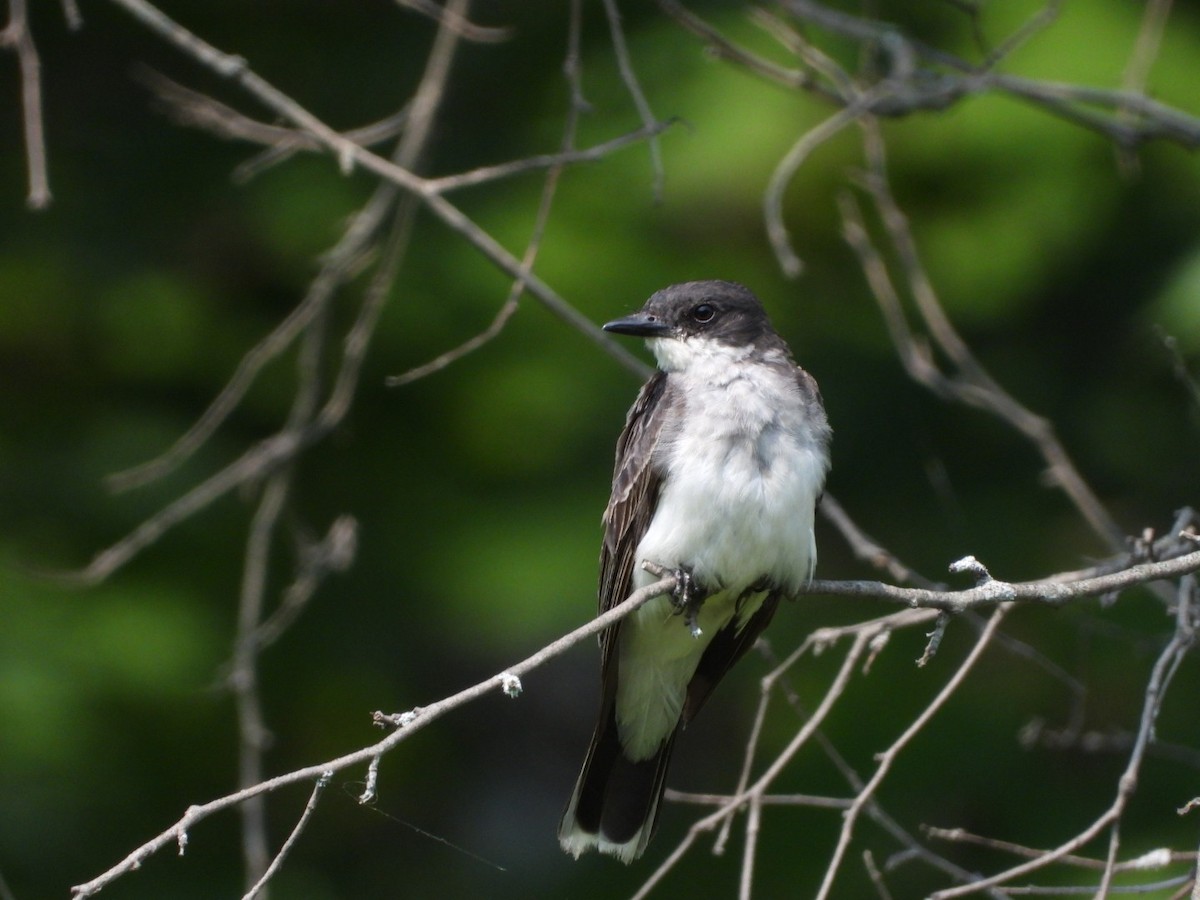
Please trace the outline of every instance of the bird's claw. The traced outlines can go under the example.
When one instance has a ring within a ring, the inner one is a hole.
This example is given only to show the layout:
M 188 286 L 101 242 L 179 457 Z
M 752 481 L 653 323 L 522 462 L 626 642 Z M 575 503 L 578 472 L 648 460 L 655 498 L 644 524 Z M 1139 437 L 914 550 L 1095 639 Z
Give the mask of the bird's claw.
M 698 617 L 705 599 L 705 594 L 696 583 L 690 570 L 684 567 L 679 567 L 673 572 L 676 583 L 670 595 L 676 614 L 684 615 L 684 622 L 693 638 L 700 638 L 702 631 L 698 623 Z

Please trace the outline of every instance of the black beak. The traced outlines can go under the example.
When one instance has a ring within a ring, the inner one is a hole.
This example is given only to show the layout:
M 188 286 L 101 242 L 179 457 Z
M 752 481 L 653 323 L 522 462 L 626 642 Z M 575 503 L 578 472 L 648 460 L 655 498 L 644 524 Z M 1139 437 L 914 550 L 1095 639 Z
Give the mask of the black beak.
M 644 312 L 637 312 L 627 317 L 609 322 L 603 326 L 603 330 L 614 333 L 639 337 L 651 338 L 668 336 L 671 332 L 671 328 L 658 317 Z

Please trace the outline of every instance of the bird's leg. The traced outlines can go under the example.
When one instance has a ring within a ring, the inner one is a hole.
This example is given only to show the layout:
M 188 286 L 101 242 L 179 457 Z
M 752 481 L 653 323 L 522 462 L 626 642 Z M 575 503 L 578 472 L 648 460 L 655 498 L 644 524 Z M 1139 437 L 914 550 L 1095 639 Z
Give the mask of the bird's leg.
M 708 593 L 696 582 L 690 569 L 681 565 L 673 571 L 676 583 L 670 595 L 676 614 L 683 614 L 686 627 L 694 638 L 699 638 L 702 632 L 698 624 L 699 614 Z

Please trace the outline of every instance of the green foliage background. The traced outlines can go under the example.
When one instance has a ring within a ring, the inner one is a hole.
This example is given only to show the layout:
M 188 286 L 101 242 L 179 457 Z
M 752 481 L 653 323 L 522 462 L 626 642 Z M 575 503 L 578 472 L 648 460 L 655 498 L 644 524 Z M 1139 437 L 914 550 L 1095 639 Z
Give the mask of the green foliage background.
M 296 303 L 344 221 L 373 187 L 365 174 L 342 177 L 328 158 L 302 157 L 236 186 L 228 174 L 250 151 L 174 125 L 131 76 L 142 65 L 245 106 L 234 91 L 161 45 L 109 4 L 85 3 L 83 31 L 68 34 L 56 3 L 31 10 L 42 61 L 54 206 L 27 212 L 14 63 L 0 67 L 0 250 L 0 871 L 17 899 L 64 896 L 198 803 L 236 786 L 236 721 L 219 677 L 229 654 L 251 497 L 228 498 L 172 533 L 98 589 L 70 590 L 44 574 L 74 568 L 284 419 L 293 386 L 293 357 L 272 365 L 216 440 L 180 472 L 147 489 L 111 496 L 102 478 L 159 453 L 198 416 L 248 349 Z M 480 331 L 505 297 L 508 280 L 425 216 L 377 335 L 348 425 L 303 460 L 294 518 L 317 531 L 344 512 L 360 521 L 360 553 L 353 571 L 328 581 L 297 626 L 262 658 L 272 773 L 316 762 L 376 740 L 368 713 L 423 705 L 503 668 L 592 615 L 600 512 L 606 500 L 612 445 L 637 383 L 529 298 L 499 339 L 438 375 L 395 390 L 383 381 Z M 713 59 L 653 10 L 625 5 L 632 58 L 656 115 L 685 120 L 664 135 L 665 191 L 657 204 L 645 147 L 566 172 L 536 271 L 594 321 L 617 317 L 669 282 L 720 276 L 752 285 L 823 390 L 836 436 L 831 489 L 856 520 L 903 560 L 935 579 L 967 552 L 1010 581 L 1081 566 L 1104 552 L 1059 494 L 1039 483 L 1039 461 L 1020 439 L 984 415 L 942 405 L 904 378 L 854 256 L 841 240 L 835 200 L 862 159 L 853 131 L 818 149 L 787 193 L 787 221 L 807 270 L 797 282 L 783 280 L 764 240 L 760 196 L 780 155 L 829 110 Z M 1200 165 L 1182 148 L 1151 144 L 1126 168 L 1105 140 L 1009 100 L 986 96 L 885 126 L 898 191 L 945 307 L 1000 383 L 1055 423 L 1082 470 L 1130 533 L 1167 528 L 1177 508 L 1197 501 L 1198 410 L 1173 372 L 1160 328 L 1194 368 L 1200 349 Z M 336 781 L 274 887 L 279 898 L 619 896 L 639 884 L 688 825 L 690 809 L 668 808 L 648 862 L 627 869 L 601 859 L 569 860 L 556 849 L 554 829 L 592 726 L 596 657 L 590 645 L 536 672 L 518 702 L 493 697 L 443 720 L 384 760 L 377 808 L 356 805 L 357 783 Z M 905 757 L 880 800 L 908 823 L 951 824 L 1040 847 L 1072 835 L 1109 803 L 1122 754 L 1020 749 L 1017 733 L 1035 717 L 1063 726 L 1072 697 L 1047 671 L 1008 651 L 992 650 L 967 687 Z M 238 55 L 334 127 L 350 128 L 394 111 L 411 91 L 432 34 L 431 23 L 382 2 L 172 2 L 160 6 L 216 46 Z M 478 16 L 516 27 L 510 42 L 463 47 L 427 167 L 437 175 L 555 148 L 568 95 L 562 72 L 566 12 L 556 3 L 499 3 Z M 1134 593 L 1110 609 L 1094 603 L 1014 614 L 1007 630 L 1089 685 L 1086 726 L 1103 732 L 1133 729 L 1149 664 L 1172 626 L 1157 602 Z M 958 621 L 933 665 L 917 671 L 923 636 L 900 634 L 831 720 L 828 733 L 862 772 L 949 676 L 976 633 Z M 1015 54 L 1006 67 L 1022 75 L 1116 87 L 1134 43 L 1141 7 L 1120 0 L 1066 6 L 1060 21 Z M 1193 659 L 1180 674 L 1158 734 L 1192 753 L 1153 764 L 1124 832 L 1123 847 L 1195 846 L 1196 826 L 1173 811 L 1198 792 L 1200 675 Z M 196 827 L 185 858 L 162 854 L 110 888 L 113 898 L 239 896 L 238 817 L 228 813 Z M 682 742 L 673 784 L 707 791 L 731 787 L 764 663 L 749 659 Z M 836 838 L 837 814 L 768 810 L 757 882 L 763 897 L 810 895 Z M 583 145 L 638 127 L 598 3 L 588 6 Z M 1176 9 L 1149 83 L 1153 96 L 1199 115 L 1200 20 Z M 529 175 L 452 198 L 517 253 L 531 230 L 541 179 Z M 883 613 L 877 604 L 809 599 L 780 614 L 770 639 L 786 651 L 815 627 Z M 664 885 L 663 896 L 733 894 L 738 848 L 722 859 L 698 852 Z M 947 4 L 883 5 L 923 37 L 966 54 L 970 23 Z M 782 787 L 810 793 L 847 790 L 815 752 L 799 760 Z M 822 577 L 868 577 L 830 528 L 819 533 Z M 272 839 L 281 842 L 308 796 L 299 788 L 271 800 Z M 779 52 L 736 8 L 705 13 L 762 52 Z M 795 673 L 801 696 L 817 699 L 837 662 L 826 654 Z M 1037 6 L 989 4 L 981 21 L 1001 37 Z M 913 865 L 896 875 L 897 896 L 917 896 L 935 883 Z M 850 864 L 838 896 L 866 896 L 864 876 Z M 781 714 L 769 739 L 780 748 L 797 725 Z M 866 826 L 865 844 L 884 857 L 895 846 Z M 285 587 L 291 559 L 282 548 L 273 587 Z M 996 859 L 964 850 L 963 865 L 996 866 Z

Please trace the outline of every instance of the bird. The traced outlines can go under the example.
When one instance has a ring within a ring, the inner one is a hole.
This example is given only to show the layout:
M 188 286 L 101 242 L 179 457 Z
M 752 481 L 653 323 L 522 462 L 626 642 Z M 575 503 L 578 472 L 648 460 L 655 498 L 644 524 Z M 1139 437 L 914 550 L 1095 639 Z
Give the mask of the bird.
M 812 578 L 816 561 L 814 518 L 830 465 L 831 431 L 816 380 L 797 364 L 754 293 L 739 283 L 713 280 L 676 284 L 655 292 L 638 312 L 602 326 L 609 333 L 644 338 L 658 365 L 632 405 L 616 445 L 611 497 L 604 513 L 598 596 L 601 614 L 658 579 L 642 566 L 652 562 L 674 574 L 674 590 L 651 600 L 601 634 L 601 700 L 597 726 L 557 833 L 562 849 L 576 858 L 592 849 L 629 863 L 642 855 L 656 827 L 672 748 L 680 730 L 691 721 L 722 677 L 749 649 L 773 617 L 781 599 L 795 597 Z

